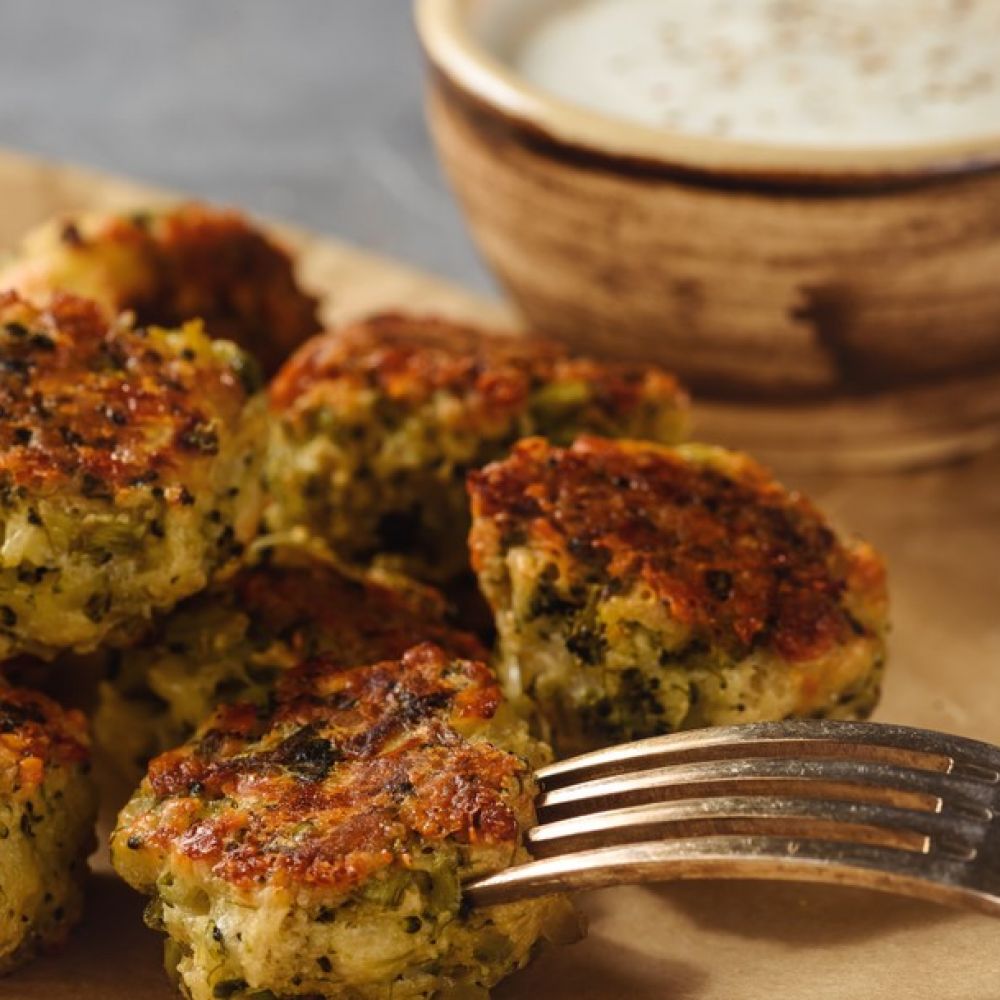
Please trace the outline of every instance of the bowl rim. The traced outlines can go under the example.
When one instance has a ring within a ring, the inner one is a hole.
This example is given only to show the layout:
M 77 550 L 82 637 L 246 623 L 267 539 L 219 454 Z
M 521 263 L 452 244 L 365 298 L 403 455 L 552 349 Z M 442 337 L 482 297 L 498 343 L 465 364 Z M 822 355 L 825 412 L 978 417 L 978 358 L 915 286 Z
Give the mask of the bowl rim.
M 662 130 L 606 116 L 552 96 L 528 82 L 476 41 L 466 23 L 474 4 L 485 0 L 417 0 L 415 14 L 418 33 L 428 61 L 452 84 L 510 122 L 564 146 L 665 169 L 681 169 L 710 174 L 762 179 L 830 182 L 864 179 L 917 179 L 976 173 L 1000 168 L 1000 132 L 967 139 L 879 146 L 806 146 L 733 140 Z

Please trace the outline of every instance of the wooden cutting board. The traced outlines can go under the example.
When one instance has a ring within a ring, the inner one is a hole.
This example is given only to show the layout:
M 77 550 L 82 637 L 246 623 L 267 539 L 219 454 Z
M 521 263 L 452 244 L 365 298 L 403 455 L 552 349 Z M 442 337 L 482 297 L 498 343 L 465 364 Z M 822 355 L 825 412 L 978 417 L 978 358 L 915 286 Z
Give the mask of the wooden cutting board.
M 581 900 L 591 920 L 590 939 L 571 948 L 551 951 L 495 993 L 500 1000 L 532 996 L 555 1000 L 654 1000 L 996 1000 L 1000 995 L 1000 921 L 857 891 L 744 883 L 684 883 L 659 887 L 612 890 Z M 1000 452 L 959 466 L 916 473 L 860 477 L 798 476 L 786 469 L 786 481 L 811 493 L 843 527 L 863 534 L 885 551 L 890 565 L 895 627 L 886 695 L 878 719 L 940 728 L 1000 743 Z M 168 1000 L 175 996 L 161 970 L 159 937 L 141 926 L 142 901 L 109 874 L 103 845 L 97 855 L 87 917 L 67 948 L 0 982 L 0 1000 Z M 481 300 L 426 275 L 326 239 L 280 229 L 301 250 L 304 280 L 327 297 L 326 314 L 331 323 L 388 307 L 437 312 L 493 323 L 511 322 L 511 314 L 500 304 Z M 127 181 L 0 152 L 0 245 L 12 246 L 26 228 L 59 211 L 99 207 L 137 207 L 168 196 Z

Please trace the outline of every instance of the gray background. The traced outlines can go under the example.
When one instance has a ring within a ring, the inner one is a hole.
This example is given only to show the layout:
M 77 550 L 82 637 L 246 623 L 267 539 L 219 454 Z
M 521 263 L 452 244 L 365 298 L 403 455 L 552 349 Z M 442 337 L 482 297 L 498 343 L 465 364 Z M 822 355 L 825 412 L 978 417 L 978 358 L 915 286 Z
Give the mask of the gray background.
M 0 144 L 45 156 L 88 164 L 292 221 L 404 260 L 477 288 L 490 288 L 439 172 L 422 115 L 422 59 L 415 37 L 410 0 L 0 0 Z

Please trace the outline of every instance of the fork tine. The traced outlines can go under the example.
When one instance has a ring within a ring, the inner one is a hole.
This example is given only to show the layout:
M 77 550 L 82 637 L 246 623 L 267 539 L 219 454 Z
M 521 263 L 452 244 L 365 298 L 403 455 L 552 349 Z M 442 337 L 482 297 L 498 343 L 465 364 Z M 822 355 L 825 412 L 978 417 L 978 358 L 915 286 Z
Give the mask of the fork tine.
M 1000 782 L 1000 749 L 980 742 L 924 730 L 882 724 L 802 720 L 700 730 L 649 739 L 586 754 L 542 768 L 537 774 L 544 788 L 551 789 L 579 781 L 671 764 L 750 757 L 831 758 L 869 761 Z
M 942 856 L 931 857 L 903 850 L 820 840 L 801 840 L 777 837 L 717 836 L 694 839 L 652 842 L 590 850 L 531 862 L 465 886 L 467 902 L 476 906 L 489 906 L 568 890 L 597 889 L 616 885 L 685 879 L 730 878 L 835 883 L 907 895 L 971 908 L 1000 917 L 1000 899 L 996 885 L 982 889 L 971 882 L 969 864 Z
M 934 813 L 946 808 L 952 813 L 988 820 L 992 815 L 990 804 L 998 788 L 987 781 L 885 764 L 824 759 L 808 760 L 753 758 L 715 761 L 654 768 L 635 773 L 601 777 L 545 792 L 538 799 L 538 815 L 542 822 L 619 807 L 700 797 L 753 795 L 868 802 Z
M 542 824 L 528 832 L 529 847 L 536 857 L 659 839 L 686 839 L 703 835 L 730 834 L 765 835 L 863 843 L 925 853 L 939 849 L 958 859 L 971 860 L 976 856 L 978 846 L 987 833 L 988 821 L 863 803 L 747 796 L 661 802 L 600 812 Z

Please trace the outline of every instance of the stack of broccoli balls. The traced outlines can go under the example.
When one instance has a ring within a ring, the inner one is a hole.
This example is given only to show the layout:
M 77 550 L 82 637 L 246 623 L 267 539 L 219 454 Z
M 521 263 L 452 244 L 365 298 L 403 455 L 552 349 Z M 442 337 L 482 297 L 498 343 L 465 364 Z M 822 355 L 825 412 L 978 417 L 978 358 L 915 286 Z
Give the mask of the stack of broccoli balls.
M 284 323 L 273 335 L 297 343 L 319 328 L 312 300 L 294 286 L 288 255 L 233 215 L 192 208 L 137 217 L 61 221 L 30 237 L 22 251 L 0 271 L 0 674 L 0 970 L 9 971 L 38 951 L 60 941 L 81 914 L 86 858 L 93 846 L 96 804 L 87 721 L 77 712 L 12 682 L 29 660 L 53 661 L 53 671 L 75 654 L 129 647 L 179 602 L 235 571 L 259 530 L 267 425 L 259 363 L 242 347 L 262 344 L 261 316 Z
M 0 278 L 0 555 L 0 657 L 39 657 L 70 670 L 73 654 L 97 651 L 107 664 L 93 724 L 100 747 L 137 789 L 112 835 L 112 862 L 126 881 L 152 897 L 146 919 L 167 935 L 166 963 L 180 990 L 191 999 L 479 997 L 575 923 L 570 906 L 558 896 L 473 911 L 462 904 L 462 882 L 528 860 L 523 836 L 535 821 L 533 769 L 560 754 L 695 726 L 794 716 L 862 717 L 877 703 L 886 628 L 885 572 L 870 546 L 838 539 L 818 511 L 743 455 L 686 443 L 688 399 L 674 377 L 652 366 L 581 359 L 550 342 L 492 334 L 436 319 L 389 314 L 321 334 L 314 300 L 297 286 L 288 254 L 235 214 L 189 205 L 138 214 L 61 220 L 31 236 Z M 0 754 L 12 754 L 0 805 L 20 831 L 42 814 L 59 839 L 3 840 L 0 880 L 11 885 L 11 935 L 0 934 L 0 969 L 60 936 L 80 911 L 80 879 L 94 814 L 85 720 L 37 694 L 0 689 Z M 498 641 L 456 610 L 455 597 L 474 573 Z

